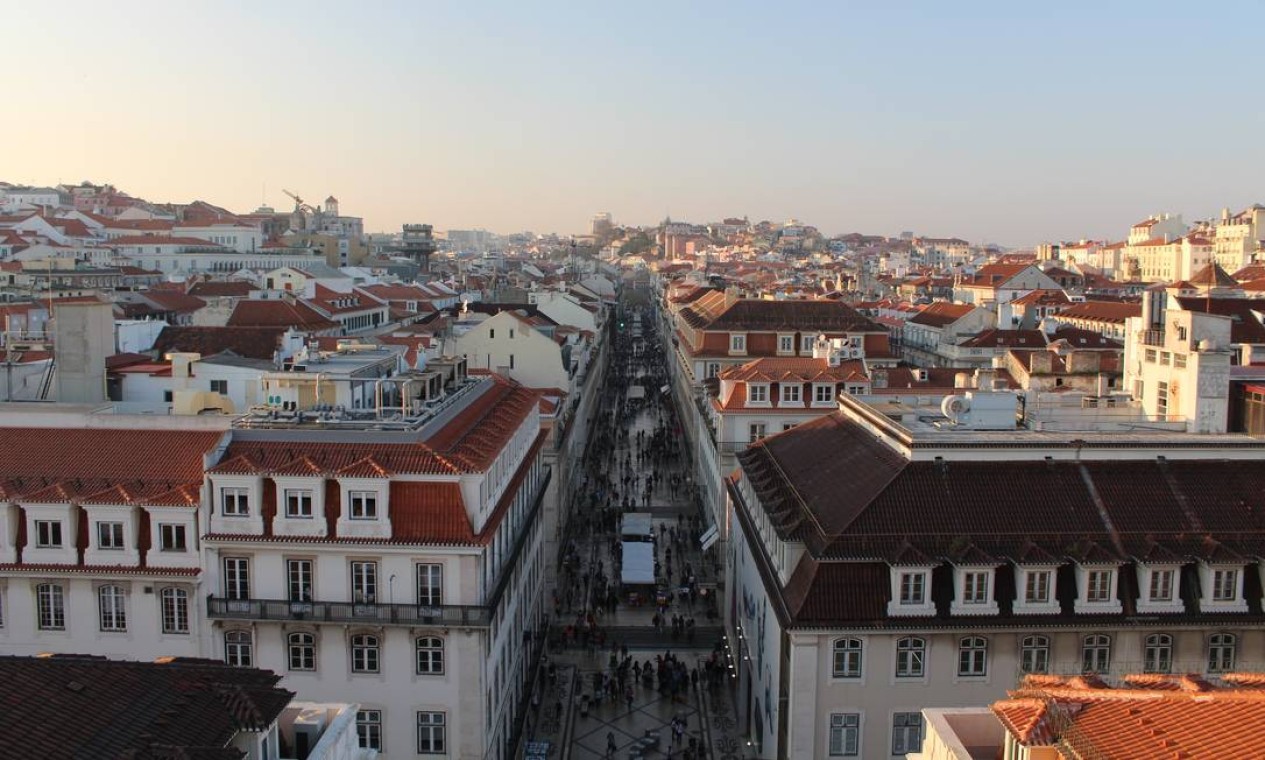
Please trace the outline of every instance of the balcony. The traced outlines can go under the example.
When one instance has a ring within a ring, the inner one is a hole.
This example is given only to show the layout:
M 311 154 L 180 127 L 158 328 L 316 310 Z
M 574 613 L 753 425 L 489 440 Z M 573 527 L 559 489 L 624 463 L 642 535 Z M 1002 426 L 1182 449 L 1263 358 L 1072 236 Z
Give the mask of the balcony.
M 207 615 L 214 620 L 340 623 L 374 625 L 431 626 L 483 628 L 489 627 L 491 617 L 489 608 L 481 606 L 392 604 L 341 602 L 301 602 L 277 599 L 251 599 L 245 600 L 210 597 L 207 601 Z
M 1165 344 L 1165 334 L 1163 330 L 1143 330 L 1139 332 L 1139 338 L 1144 345 L 1158 347 L 1163 347 Z

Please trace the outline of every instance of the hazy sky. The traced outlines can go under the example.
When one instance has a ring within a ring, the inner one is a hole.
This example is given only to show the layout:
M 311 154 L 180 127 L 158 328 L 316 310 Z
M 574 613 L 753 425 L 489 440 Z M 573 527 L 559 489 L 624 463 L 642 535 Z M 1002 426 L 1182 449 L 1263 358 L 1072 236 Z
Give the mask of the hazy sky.
M 952 235 L 1016 245 L 1054 238 L 1121 236 L 1135 219 L 1164 210 L 1196 218 L 1265 200 L 1264 3 L 1122 2 L 649 2 L 276 2 L 272 0 L 103 2 L 14 3 L 4 11 L 7 95 L 0 106 L 0 178 L 11 182 L 106 181 L 153 201 L 207 200 L 244 212 L 266 202 L 288 209 L 283 186 L 315 201 L 332 193 L 371 230 L 396 229 L 404 221 L 508 231 L 583 231 L 593 212 L 609 210 L 623 223 L 653 223 L 665 216 L 702 222 L 730 215 L 779 220 L 794 216 L 826 231 Z

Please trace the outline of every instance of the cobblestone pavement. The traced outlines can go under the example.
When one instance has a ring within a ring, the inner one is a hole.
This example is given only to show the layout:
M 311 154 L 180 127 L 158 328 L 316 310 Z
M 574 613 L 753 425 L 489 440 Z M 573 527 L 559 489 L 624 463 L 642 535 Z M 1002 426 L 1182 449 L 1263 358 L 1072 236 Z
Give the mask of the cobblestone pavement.
M 729 679 L 714 665 L 714 685 L 707 685 L 706 666 L 723 631 L 713 603 L 717 566 L 697 548 L 701 514 L 694 499 L 689 463 L 680 452 L 670 395 L 662 393 L 664 358 L 660 341 L 653 331 L 658 320 L 647 310 L 639 321 L 626 306 L 618 317 L 631 328 L 616 344 L 607 391 L 595 417 L 594 448 L 587 468 L 594 483 L 581 488 L 580 525 L 566 551 L 573 567 L 560 573 L 555 606 L 556 625 L 528 720 L 527 735 L 537 748 L 548 742 L 550 758 L 726 758 L 743 757 Z M 695 594 L 677 593 L 665 608 L 651 600 L 631 605 L 629 590 L 618 586 L 619 517 L 623 511 L 651 512 L 655 533 L 655 557 L 661 590 L 681 592 L 693 575 Z M 630 705 L 625 694 L 595 702 L 594 674 L 613 675 L 611 642 L 616 646 L 616 663 L 626 656 L 643 664 L 670 654 L 691 672 L 698 665 L 701 679 L 674 696 L 642 682 L 632 687 Z M 673 741 L 672 721 L 684 724 L 679 741 Z M 607 598 L 608 588 L 617 601 L 613 608 L 596 601 Z M 658 484 L 646 491 L 647 476 L 654 472 Z M 654 449 L 667 446 L 675 453 L 667 458 Z M 601 424 L 610 432 L 602 446 Z M 551 664 L 556 675 L 550 679 L 546 663 Z M 679 629 L 671 624 L 678 616 L 683 621 Z M 621 501 L 629 495 L 631 503 L 624 509 Z

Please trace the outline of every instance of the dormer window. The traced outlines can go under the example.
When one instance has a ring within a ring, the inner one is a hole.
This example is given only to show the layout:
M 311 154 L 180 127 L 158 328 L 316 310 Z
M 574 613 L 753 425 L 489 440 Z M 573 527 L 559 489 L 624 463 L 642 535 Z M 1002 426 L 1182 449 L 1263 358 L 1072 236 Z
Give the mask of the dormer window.
M 1118 565 L 1081 565 L 1077 567 L 1078 594 L 1073 609 L 1078 613 L 1120 613 L 1123 608 L 1117 596 Z
M 1024 595 L 1023 600 L 1024 604 L 1049 604 L 1051 597 L 1051 580 L 1052 572 L 1048 570 L 1030 570 L 1025 572 Z
M 62 525 L 60 521 L 43 520 L 35 520 L 36 546 L 40 548 L 59 548 L 63 546 Z
M 221 495 L 222 514 L 226 516 L 239 517 L 249 516 L 249 491 L 245 488 L 222 488 Z
M 1155 564 L 1139 563 L 1137 567 L 1139 595 L 1137 607 L 1140 613 L 1184 612 L 1184 606 L 1180 593 L 1181 564 Z
M 309 519 L 313 517 L 313 500 L 312 491 L 303 489 L 287 489 L 284 493 L 286 517 L 296 519 Z
M 900 573 L 900 605 L 925 605 L 926 573 L 912 571 Z
M 797 404 L 801 403 L 801 386 L 797 384 L 781 384 L 781 403 L 786 404 Z
M 1243 593 L 1243 567 L 1237 564 L 1231 565 L 1202 563 L 1199 570 L 1202 589 L 1201 608 L 1205 611 L 1219 611 L 1242 612 L 1249 611 Z
M 1114 592 L 1114 570 L 1092 570 L 1087 573 L 1088 581 L 1085 598 L 1088 603 L 1095 604 L 1107 603 L 1112 599 Z
M 977 557 L 969 563 L 954 567 L 955 585 L 954 599 L 951 605 L 951 613 L 955 615 L 979 615 L 996 614 L 1000 611 L 994 597 L 994 586 L 995 566 L 978 562 L 978 555 L 983 554 L 977 552 Z
M 187 545 L 186 526 L 182 524 L 159 524 L 160 551 L 167 552 L 187 552 Z
M 746 334 L 734 334 L 730 336 L 730 353 L 746 353 Z
M 1155 569 L 1150 572 L 1148 599 L 1151 603 L 1170 603 L 1173 598 L 1173 585 L 1174 571 L 1170 569 Z
M 349 491 L 350 511 L 349 517 L 353 520 L 374 520 L 378 518 L 377 495 L 376 491 Z
M 97 522 L 97 548 L 103 550 L 121 550 L 125 549 L 124 532 L 124 523 L 112 521 L 108 522 Z
M 815 342 L 815 335 L 801 335 L 801 353 L 811 354 L 813 350 Z
M 814 387 L 814 403 L 828 405 L 833 403 L 834 399 L 834 386 L 825 384 L 816 384 Z
M 768 398 L 769 384 L 748 384 L 749 396 L 749 402 L 755 404 L 768 404 Z
M 935 614 L 935 606 L 931 598 L 930 590 L 931 566 L 906 566 L 891 566 L 891 600 L 888 605 L 888 614 L 894 616 L 929 616 Z
M 778 338 L 778 352 L 782 354 L 790 354 L 794 352 L 794 335 L 780 335 Z

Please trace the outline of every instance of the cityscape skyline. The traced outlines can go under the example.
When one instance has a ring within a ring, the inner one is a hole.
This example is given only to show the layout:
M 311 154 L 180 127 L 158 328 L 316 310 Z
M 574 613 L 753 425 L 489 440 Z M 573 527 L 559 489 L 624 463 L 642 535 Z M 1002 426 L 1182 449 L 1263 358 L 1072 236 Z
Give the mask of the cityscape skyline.
M 618 221 L 647 226 L 667 216 L 701 221 L 746 214 L 755 219 L 800 218 L 826 231 L 949 236 L 1019 246 L 1050 240 L 1119 237 L 1123 220 L 1169 211 L 1195 220 L 1259 201 L 1254 162 L 1242 158 L 1265 111 L 1232 84 L 1254 62 L 1250 36 L 1265 10 L 1239 3 L 1214 14 L 1127 4 L 1098 12 L 1090 36 L 1082 10 L 1068 7 L 1033 9 L 984 4 L 950 11 L 923 4 L 898 10 L 797 4 L 772 13 L 754 6 L 641 7 L 579 12 L 562 7 L 497 6 L 478 13 L 450 8 L 216 5 L 214 10 L 142 6 L 146 22 L 84 3 L 57 10 L 28 6 L 15 11 L 20 27 L 39 31 L 16 39 L 16 59 L 35 61 L 54 88 L 34 88 L 21 99 L 21 111 L 43 117 L 11 120 L 5 180 L 36 183 L 106 181 L 156 202 L 204 199 L 244 212 L 262 203 L 287 209 L 282 187 L 313 199 L 333 194 L 377 231 L 421 220 L 442 228 L 581 232 L 594 211 L 611 210 Z M 189 29 L 234 51 L 215 60 L 185 55 Z M 101 40 L 110 40 L 111 67 L 99 67 Z M 1177 151 L 1177 145 L 1229 146 L 1229 150 Z

